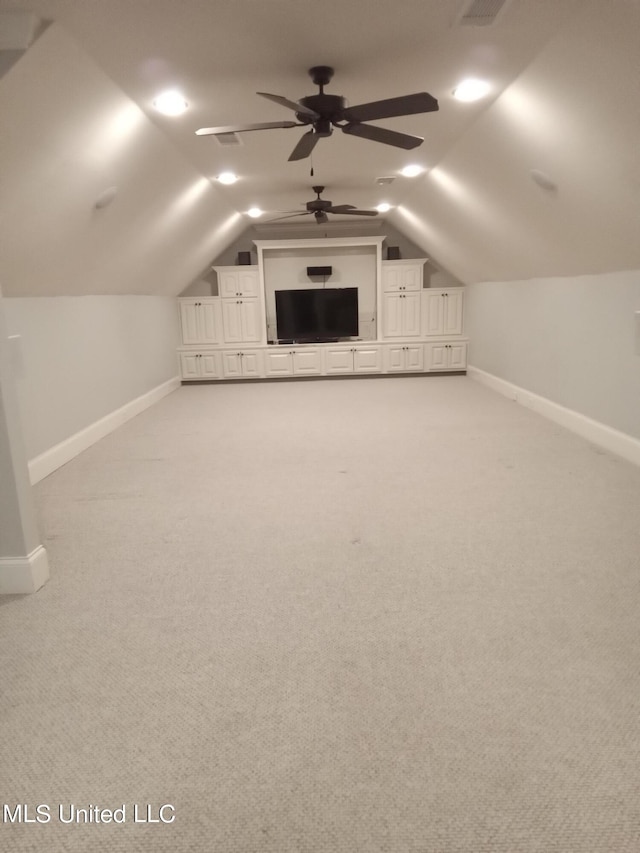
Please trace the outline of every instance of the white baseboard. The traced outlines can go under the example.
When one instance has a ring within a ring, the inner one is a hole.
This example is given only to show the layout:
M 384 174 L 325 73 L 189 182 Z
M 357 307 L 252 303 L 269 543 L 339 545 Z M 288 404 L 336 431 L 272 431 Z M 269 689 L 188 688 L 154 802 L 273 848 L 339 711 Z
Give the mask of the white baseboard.
M 594 444 L 635 464 L 640 466 L 640 441 L 628 435 L 562 406 L 493 375 L 472 366 L 468 366 L 467 375 L 505 396 L 572 431 Z
M 42 546 L 38 547 L 26 557 L 0 558 L 0 594 L 24 594 L 36 592 L 49 579 L 49 568 L 46 550 Z
M 66 463 L 83 451 L 179 387 L 181 383 L 180 377 L 174 377 L 116 410 L 66 439 L 28 462 L 31 483 L 35 484 Z

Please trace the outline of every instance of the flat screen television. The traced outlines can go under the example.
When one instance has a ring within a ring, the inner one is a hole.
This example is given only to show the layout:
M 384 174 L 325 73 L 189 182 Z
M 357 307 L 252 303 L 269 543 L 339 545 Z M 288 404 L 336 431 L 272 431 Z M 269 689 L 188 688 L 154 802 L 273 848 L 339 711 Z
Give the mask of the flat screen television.
M 357 336 L 359 331 L 358 316 L 358 287 L 348 287 L 344 288 L 312 288 L 275 291 L 277 339 L 304 343 L 328 341 Z

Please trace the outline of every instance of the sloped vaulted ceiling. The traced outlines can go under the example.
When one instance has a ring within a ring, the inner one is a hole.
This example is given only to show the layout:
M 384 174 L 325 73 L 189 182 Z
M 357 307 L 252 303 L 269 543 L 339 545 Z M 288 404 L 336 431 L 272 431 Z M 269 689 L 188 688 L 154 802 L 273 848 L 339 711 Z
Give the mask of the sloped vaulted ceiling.
M 456 22 L 464 0 L 181 0 L 103 0 L 0 0 L 0 9 L 30 9 L 53 23 L 0 82 L 0 107 L 6 128 L 0 150 L 3 186 L 0 209 L 5 246 L 0 261 L 1 286 L 7 295 L 71 293 L 178 293 L 249 225 L 245 210 L 254 203 L 272 215 L 301 207 L 314 183 L 325 184 L 333 201 L 368 208 L 385 199 L 393 205 L 389 221 L 434 260 L 465 282 L 575 274 L 639 268 L 640 139 L 640 3 L 629 0 L 509 0 L 494 26 L 461 28 Z M 267 90 L 296 100 L 314 90 L 306 71 L 312 64 L 332 64 L 337 70 L 330 91 L 346 95 L 352 104 L 426 89 L 439 100 L 440 112 L 379 123 L 426 138 L 422 146 L 411 153 L 337 133 L 318 145 L 312 162 L 287 163 L 300 129 L 247 133 L 233 150 L 193 134 L 197 126 L 291 118 L 280 106 L 255 95 Z M 154 95 L 169 84 L 185 90 L 191 109 L 178 120 L 159 117 L 150 106 Z M 466 75 L 487 77 L 493 88 L 488 99 L 463 106 L 450 96 L 453 86 Z M 401 167 L 414 160 L 427 170 L 413 182 L 399 176 Z M 230 167 L 242 177 L 233 187 L 220 187 L 214 176 Z M 97 211 L 94 203 L 109 186 L 119 187 L 114 204 Z M 395 178 L 383 191 L 375 180 L 381 175 Z
M 3 244 L 0 254 L 0 281 L 4 296 L 37 296 L 103 294 L 176 294 L 244 227 L 242 219 L 214 187 L 175 148 L 135 104 L 99 69 L 61 26 L 51 25 L 0 82 L 0 112 L 5 118 L 0 149 L 2 188 L 0 195 L 0 228 Z M 116 192 L 111 204 L 102 208 L 99 201 Z
M 396 211 L 397 224 L 417 242 L 430 246 L 439 259 L 464 281 L 507 280 L 563 275 L 574 275 L 640 268 L 640 4 L 633 2 L 609 3 L 585 2 L 567 24 L 548 43 L 525 70 L 477 120 Z

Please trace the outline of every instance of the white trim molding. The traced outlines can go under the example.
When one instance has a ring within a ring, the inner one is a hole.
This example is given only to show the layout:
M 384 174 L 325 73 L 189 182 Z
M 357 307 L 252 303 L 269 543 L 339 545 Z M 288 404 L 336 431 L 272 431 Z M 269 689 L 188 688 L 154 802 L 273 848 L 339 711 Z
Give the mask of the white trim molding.
M 640 441 L 631 436 L 562 406 L 473 366 L 467 366 L 467 375 L 512 400 L 555 422 L 592 443 L 635 464 L 640 466 Z
M 0 558 L 0 594 L 23 594 L 34 593 L 44 585 L 49 578 L 49 568 L 47 552 L 43 546 L 39 546 L 28 555 L 23 557 Z
M 180 377 L 175 377 L 131 401 L 32 459 L 28 463 L 30 479 L 32 485 L 38 482 L 132 418 L 139 414 L 179 387 L 181 383 Z

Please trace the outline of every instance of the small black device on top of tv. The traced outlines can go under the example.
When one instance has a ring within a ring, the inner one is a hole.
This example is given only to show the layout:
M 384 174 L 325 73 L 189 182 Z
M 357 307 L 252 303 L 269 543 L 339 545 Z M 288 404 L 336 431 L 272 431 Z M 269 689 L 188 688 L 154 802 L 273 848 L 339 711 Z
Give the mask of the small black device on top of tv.
M 359 331 L 358 318 L 358 287 L 349 287 L 345 288 L 312 288 L 275 291 L 277 340 L 301 343 L 326 342 L 357 336 Z

